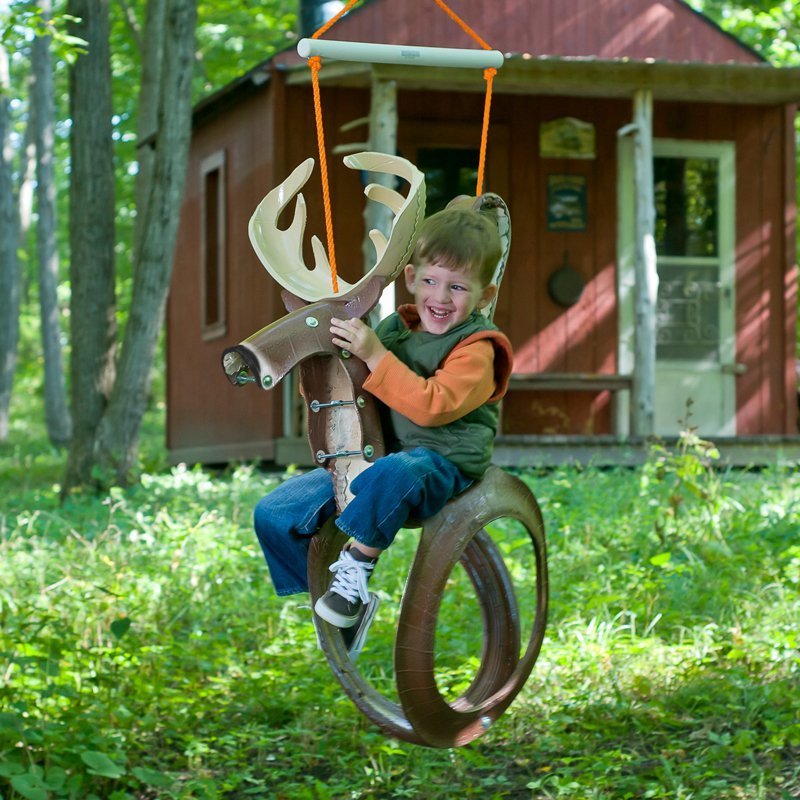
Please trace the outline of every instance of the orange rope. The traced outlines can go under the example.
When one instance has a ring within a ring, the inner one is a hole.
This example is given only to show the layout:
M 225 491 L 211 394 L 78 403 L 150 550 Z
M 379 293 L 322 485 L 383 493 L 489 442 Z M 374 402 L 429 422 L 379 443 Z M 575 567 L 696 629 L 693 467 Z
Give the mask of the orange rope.
M 492 95 L 493 78 L 497 73 L 496 68 L 488 68 L 484 70 L 484 78 L 486 81 L 486 90 L 479 157 L 479 162 L 476 191 L 476 196 L 481 196 L 483 192 L 483 187 L 487 146 L 488 140 L 488 133 Z
M 314 56 L 308 59 L 308 64 L 311 70 L 313 95 L 322 186 L 326 236 L 328 244 L 328 254 L 331 271 L 332 289 L 334 294 L 338 293 L 338 275 L 336 262 L 332 215 L 323 122 L 321 100 L 319 84 L 319 73 L 322 63 L 320 56 Z M 348 4 L 316 31 L 311 38 L 317 39 L 328 30 L 359 1 L 351 0 Z
M 338 282 L 326 154 L 319 82 L 319 73 L 322 63 L 319 55 L 307 59 L 311 72 L 323 197 L 324 210 L 329 259 L 331 270 L 333 292 L 338 294 Z M 476 195 L 480 196 L 483 191 L 483 186 L 493 83 L 493 79 L 497 72 L 496 68 L 489 68 L 484 71 L 486 90 L 479 156 Z M 469 36 L 484 49 L 491 50 L 490 46 L 442 0 L 433 1 Z M 311 38 L 316 39 L 320 37 L 338 22 L 359 0 L 350 0 L 342 9 L 315 32 Z
M 313 34 L 311 38 L 316 39 L 323 35 L 325 33 L 345 15 L 359 0 L 350 0 L 345 7 L 343 7 L 340 11 L 324 24 Z
M 338 276 L 336 262 L 332 215 L 323 124 L 321 102 L 318 73 L 321 68 L 321 58 L 313 55 L 308 61 L 312 76 L 312 84 L 314 103 L 323 196 L 324 213 L 333 293 L 338 293 Z
M 492 49 L 475 31 L 454 12 L 447 5 L 443 0 L 434 0 L 439 7 L 466 33 L 484 49 L 488 50 Z
M 494 68 L 489 68 L 483 71 L 486 82 L 486 90 L 479 157 L 479 162 L 476 191 L 477 196 L 482 195 L 485 167 L 486 153 L 488 141 L 488 132 L 492 94 L 493 80 L 498 71 Z M 489 50 L 493 48 L 487 43 L 442 0 L 434 0 L 439 7 L 468 35 L 484 49 Z

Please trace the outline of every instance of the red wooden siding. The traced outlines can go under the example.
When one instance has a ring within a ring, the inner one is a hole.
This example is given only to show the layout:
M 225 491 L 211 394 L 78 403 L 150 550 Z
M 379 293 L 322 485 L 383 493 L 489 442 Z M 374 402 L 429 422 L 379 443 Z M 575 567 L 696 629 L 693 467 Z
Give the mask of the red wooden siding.
M 516 372 L 616 372 L 617 339 L 616 260 L 616 130 L 631 119 L 629 101 L 499 95 L 495 99 L 485 187 L 506 197 L 512 213 L 513 239 L 508 270 L 495 319 L 513 340 Z M 233 389 L 220 373 L 219 360 L 223 347 L 248 336 L 284 313 L 277 286 L 254 256 L 246 232 L 247 220 L 264 193 L 316 150 L 309 89 L 288 88 L 281 116 L 273 119 L 274 95 L 262 92 L 195 133 L 169 313 L 169 446 L 172 451 L 201 446 L 264 441 L 264 456 L 281 431 L 281 390 Z M 794 433 L 794 319 L 785 312 L 794 290 L 791 182 L 786 183 L 791 156 L 791 118 L 782 108 L 734 107 L 712 104 L 656 103 L 654 122 L 655 137 L 735 141 L 737 150 L 736 273 L 737 360 L 748 370 L 737 378 L 737 427 L 739 434 Z M 199 163 L 221 147 L 228 153 L 228 334 L 204 343 L 200 337 L 199 255 Z M 402 91 L 398 94 L 400 151 L 413 159 L 418 146 L 477 146 L 481 96 Z M 504 433 L 607 433 L 613 429 L 609 393 L 512 392 L 504 404 Z M 360 275 L 364 201 L 360 176 L 342 167 L 340 158 L 329 159 L 338 267 L 344 278 Z M 588 227 L 584 233 L 554 233 L 546 230 L 546 180 L 551 173 L 582 174 L 588 179 Z M 565 116 L 575 116 L 596 125 L 597 158 L 587 161 L 542 159 L 538 154 L 538 123 Z M 326 88 L 324 102 L 329 147 L 361 138 L 363 131 L 340 132 L 340 125 L 367 114 L 366 91 Z M 567 310 L 555 304 L 547 293 L 547 278 L 561 265 L 565 251 L 587 284 L 580 302 Z M 325 239 L 317 170 L 304 191 L 308 204 L 306 254 L 311 233 Z M 273 147 L 282 152 L 281 163 L 271 157 Z M 398 300 L 408 299 L 398 284 Z
M 797 312 L 798 290 L 797 245 L 797 192 L 795 162 L 796 145 L 795 118 L 797 111 L 796 105 L 784 108 L 783 145 L 784 153 L 783 166 L 785 177 L 784 185 L 783 214 L 784 256 L 783 262 L 784 278 L 783 292 L 784 296 L 784 394 L 786 405 L 784 431 L 796 433 L 800 424 L 800 410 L 798 406 L 797 375 Z
M 265 401 L 264 392 L 233 388 L 224 378 L 219 364 L 224 346 L 250 335 L 277 315 L 276 293 L 251 248 L 247 234 L 247 220 L 273 178 L 273 107 L 265 92 L 261 92 L 195 132 L 187 173 L 187 182 L 168 309 L 167 374 L 168 409 L 167 442 L 171 451 L 245 442 L 269 442 L 280 433 L 279 405 Z M 217 338 L 204 340 L 201 336 L 201 165 L 204 159 L 223 149 L 226 157 L 227 248 L 227 331 Z

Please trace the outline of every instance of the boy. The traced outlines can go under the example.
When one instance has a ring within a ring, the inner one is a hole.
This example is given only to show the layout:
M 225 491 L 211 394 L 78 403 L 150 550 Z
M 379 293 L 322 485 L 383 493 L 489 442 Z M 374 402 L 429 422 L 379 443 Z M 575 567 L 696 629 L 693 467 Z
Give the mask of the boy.
M 422 520 L 435 514 L 452 498 L 481 477 L 489 465 L 498 417 L 498 402 L 505 393 L 512 364 L 511 343 L 479 311 L 492 301 L 498 288 L 490 282 L 503 250 L 494 221 L 479 211 L 454 204 L 424 221 L 411 263 L 405 269 L 405 283 L 415 299 L 380 323 L 374 331 L 358 319 L 331 321 L 332 342 L 364 360 L 371 372 L 363 386 L 387 407 L 392 429 L 386 431 L 391 452 L 356 477 L 351 486 L 354 497 L 335 522 L 351 538 L 330 570 L 335 574 L 328 592 L 318 599 L 313 610 L 318 616 L 341 629 L 352 658 L 357 655 L 377 606 L 377 597 L 368 591 L 368 583 L 379 557 L 410 517 Z M 332 482 L 326 470 L 319 469 L 284 483 L 260 501 L 255 510 L 255 527 L 278 595 L 307 591 L 306 567 L 309 537 L 336 511 Z

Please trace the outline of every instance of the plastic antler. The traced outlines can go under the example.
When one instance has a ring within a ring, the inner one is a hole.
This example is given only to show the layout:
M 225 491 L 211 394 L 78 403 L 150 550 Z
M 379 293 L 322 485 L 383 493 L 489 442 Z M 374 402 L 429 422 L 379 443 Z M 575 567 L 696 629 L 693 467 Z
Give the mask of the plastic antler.
M 266 269 L 278 283 L 298 297 L 310 302 L 332 297 L 330 266 L 325 250 L 318 237 L 313 236 L 311 241 L 315 264 L 311 270 L 304 263 L 302 253 L 306 221 L 306 203 L 300 190 L 308 180 L 313 169 L 314 160 L 310 158 L 297 167 L 285 181 L 269 192 L 256 209 L 250 221 L 248 229 L 252 246 Z M 387 283 L 393 281 L 411 258 L 419 226 L 423 220 L 425 207 L 424 174 L 406 159 L 375 152 L 362 152 L 345 157 L 344 164 L 352 169 L 391 174 L 405 179 L 410 185 L 406 196 L 379 184 L 370 184 L 364 190 L 367 197 L 388 207 L 394 216 L 388 240 L 381 232 L 374 229 L 369 234 L 377 253 L 376 264 L 353 285 L 340 279 L 341 292 L 335 298 L 345 299 L 358 292 L 373 277 L 383 277 Z M 296 195 L 297 199 L 293 220 L 286 230 L 277 227 L 278 217 Z

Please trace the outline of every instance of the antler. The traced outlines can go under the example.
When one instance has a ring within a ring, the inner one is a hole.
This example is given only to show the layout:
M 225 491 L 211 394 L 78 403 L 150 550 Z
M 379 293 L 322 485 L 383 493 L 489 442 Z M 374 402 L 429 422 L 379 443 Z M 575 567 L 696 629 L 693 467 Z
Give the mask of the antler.
M 311 242 L 315 265 L 311 270 L 303 262 L 302 245 L 306 222 L 306 204 L 303 195 L 298 193 L 308 180 L 313 169 L 314 160 L 309 158 L 297 167 L 285 181 L 268 193 L 255 210 L 248 227 L 251 243 L 262 264 L 277 282 L 294 294 L 309 302 L 333 297 L 330 263 L 320 240 L 314 235 Z M 425 201 L 424 174 L 406 159 L 381 153 L 363 152 L 344 157 L 344 164 L 352 169 L 391 174 L 405 179 L 410 185 L 407 196 L 379 184 L 370 184 L 364 190 L 367 197 L 388 207 L 395 214 L 388 239 L 375 228 L 368 233 L 377 251 L 376 264 L 353 285 L 339 279 L 341 290 L 335 299 L 347 299 L 373 277 L 384 277 L 388 283 L 394 280 L 410 260 L 419 227 L 424 217 Z M 277 219 L 296 194 L 297 198 L 292 224 L 285 230 L 277 228 Z

